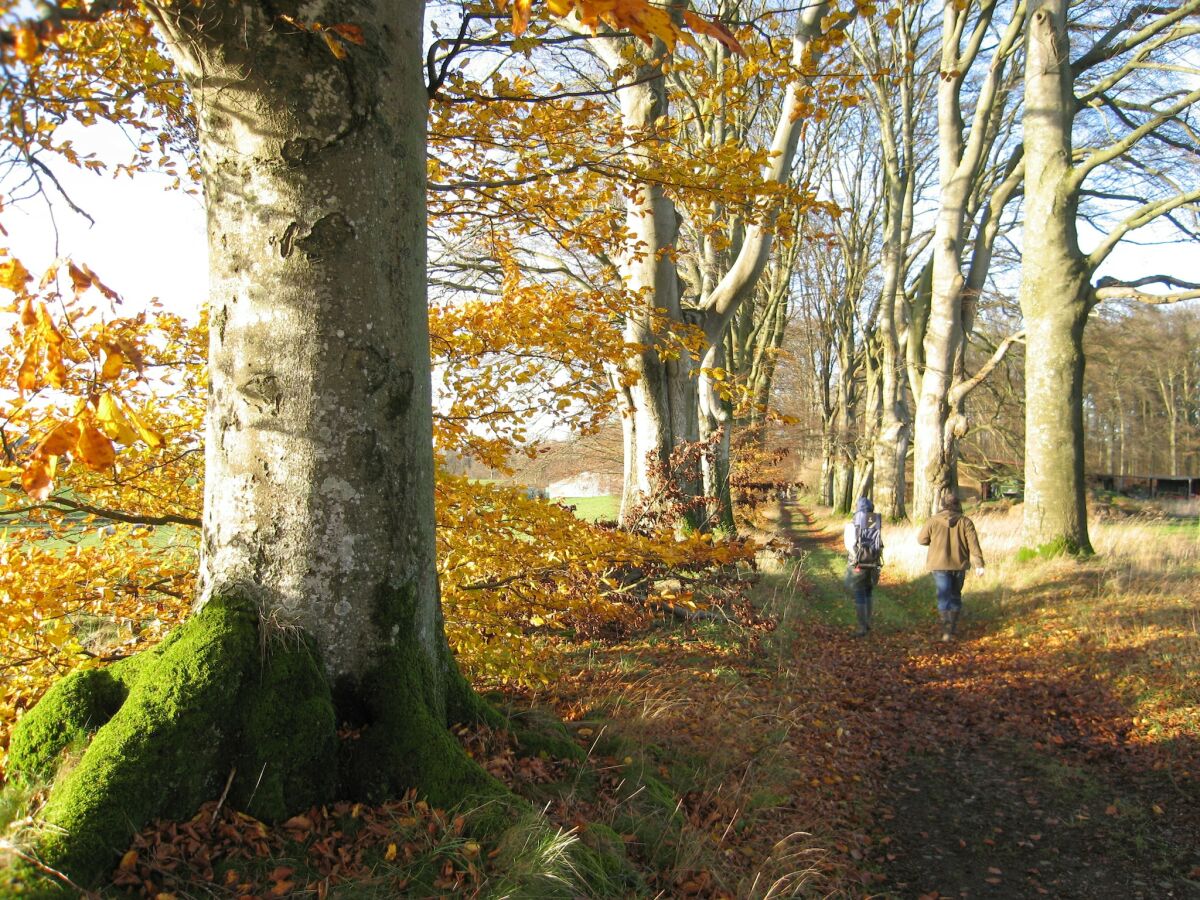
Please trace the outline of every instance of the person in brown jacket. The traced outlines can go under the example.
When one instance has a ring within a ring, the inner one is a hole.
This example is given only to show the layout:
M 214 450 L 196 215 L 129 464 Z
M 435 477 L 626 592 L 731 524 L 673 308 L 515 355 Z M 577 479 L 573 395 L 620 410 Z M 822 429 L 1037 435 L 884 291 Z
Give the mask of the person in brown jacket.
M 975 527 L 971 519 L 963 515 L 960 501 L 950 490 L 941 496 L 941 511 L 924 523 L 917 536 L 918 543 L 929 547 L 926 565 L 933 575 L 936 589 L 937 603 L 942 625 L 942 641 L 951 641 L 954 637 L 962 605 L 962 591 L 967 569 L 974 566 L 977 575 L 983 575 L 985 564 Z

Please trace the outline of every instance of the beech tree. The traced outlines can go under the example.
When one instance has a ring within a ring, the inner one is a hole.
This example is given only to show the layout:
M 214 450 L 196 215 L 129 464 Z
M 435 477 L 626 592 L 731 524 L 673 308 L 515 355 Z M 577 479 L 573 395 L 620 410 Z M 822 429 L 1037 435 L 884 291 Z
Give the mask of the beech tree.
M 78 672 L 58 684 L 22 720 L 10 744 L 10 770 L 19 777 L 51 775 L 64 748 L 91 737 L 78 763 L 56 785 L 41 813 L 40 864 L 86 882 L 102 874 L 133 831 L 156 816 L 182 817 L 222 791 L 252 814 L 273 820 L 334 795 L 374 799 L 415 787 L 437 804 L 504 792 L 451 738 L 447 723 L 490 715 L 458 672 L 444 636 L 434 556 L 433 461 L 425 264 L 426 90 L 422 73 L 423 4 L 412 0 L 379 3 L 321 3 L 270 9 L 252 3 L 156 2 L 145 7 L 192 94 L 208 223 L 211 275 L 210 384 L 199 610 L 157 648 L 108 667 Z M 5 35 L 5 46 L 32 58 L 72 19 L 110 14 L 109 7 L 49 9 Z M 670 33 L 647 6 L 603 14 L 609 25 Z M 523 30 L 530 6 L 514 6 L 514 30 Z M 338 743 L 338 724 L 353 725 L 355 738 Z
M 1023 1 L 1016 3 L 994 46 L 986 46 L 999 6 L 997 0 L 944 4 L 937 92 L 939 208 L 931 246 L 928 319 L 924 332 L 921 369 L 914 380 L 918 380 L 914 436 L 914 481 L 913 514 L 919 521 L 936 512 L 940 492 L 952 484 L 956 441 L 965 433 L 966 421 L 956 408 L 971 387 L 961 366 L 978 292 L 987 273 L 991 247 L 987 232 L 1020 182 L 1019 153 L 1011 156 L 1012 164 L 990 165 L 993 148 L 1001 147 L 1009 100 L 1007 75 L 1014 50 L 1018 48 L 1025 8 Z M 963 109 L 969 73 L 986 58 L 987 68 L 974 99 L 969 128 L 964 126 Z M 1003 172 L 999 184 L 983 188 L 998 167 Z M 980 233 L 968 255 L 971 231 Z M 982 215 L 985 200 L 991 201 Z
M 1128 234 L 1159 220 L 1169 222 L 1194 239 L 1198 233 L 1175 216 L 1196 208 L 1200 193 L 1194 177 L 1198 152 L 1194 116 L 1200 94 L 1177 74 L 1196 70 L 1185 61 L 1197 46 L 1199 1 L 1191 0 L 1171 9 L 1136 4 L 1127 9 L 1087 8 L 1072 21 L 1067 0 L 1038 2 L 1027 20 L 1024 136 L 1026 176 L 1021 302 L 1027 332 L 1025 498 L 1022 538 L 1027 546 L 1046 552 L 1091 553 L 1085 506 L 1083 414 L 1083 332 L 1090 311 L 1099 300 L 1123 298 L 1155 303 L 1200 296 L 1200 289 L 1165 272 L 1130 280 L 1108 279 L 1092 284 L 1097 269 Z M 1099 242 L 1089 253 L 1081 248 L 1078 233 L 1081 205 L 1091 199 L 1122 204 L 1117 213 L 1091 220 L 1102 229 Z M 1101 34 L 1080 56 L 1071 59 L 1072 31 L 1096 28 Z M 1139 160 L 1137 151 L 1156 144 L 1166 149 L 1166 158 L 1154 166 Z M 1120 165 L 1126 170 L 1116 193 L 1099 179 L 1107 167 Z M 1101 120 L 1085 131 L 1090 109 Z M 1157 294 L 1141 290 L 1151 284 L 1168 291 Z
M 884 204 L 880 241 L 880 292 L 875 328 L 879 375 L 879 418 L 873 443 L 873 498 L 877 510 L 889 521 L 906 518 L 906 463 L 912 439 L 912 416 L 907 399 L 904 343 L 921 339 L 906 315 L 904 292 L 912 267 L 933 233 L 914 238 L 915 207 L 925 182 L 919 136 L 935 81 L 925 69 L 930 61 L 926 39 L 928 4 L 911 4 L 885 16 L 885 30 L 875 25 L 855 31 L 850 45 L 857 62 L 868 75 L 867 105 L 877 122 Z

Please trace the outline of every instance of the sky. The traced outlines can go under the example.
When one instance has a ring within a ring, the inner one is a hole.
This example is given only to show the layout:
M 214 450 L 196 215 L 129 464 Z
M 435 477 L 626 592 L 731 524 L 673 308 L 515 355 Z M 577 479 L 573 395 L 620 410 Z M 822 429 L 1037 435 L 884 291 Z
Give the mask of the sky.
M 200 195 L 168 189 L 174 178 L 152 173 L 133 178 L 84 171 L 61 163 L 52 168 L 71 198 L 95 219 L 94 226 L 59 200 L 50 207 L 39 197 L 5 207 L 1 221 L 9 237 L 0 236 L 0 246 L 6 245 L 37 276 L 59 255 L 87 263 L 102 281 L 122 295 L 133 312 L 155 296 L 170 310 L 195 320 L 207 295 L 208 266 L 204 208 Z M 123 162 L 129 155 L 129 143 L 112 124 L 90 127 L 85 134 L 71 133 L 80 149 L 95 150 L 101 159 Z

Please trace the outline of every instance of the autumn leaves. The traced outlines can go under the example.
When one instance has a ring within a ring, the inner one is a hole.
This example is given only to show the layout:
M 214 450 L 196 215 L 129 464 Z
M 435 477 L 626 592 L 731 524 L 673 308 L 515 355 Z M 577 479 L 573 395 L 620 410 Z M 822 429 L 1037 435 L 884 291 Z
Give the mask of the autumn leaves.
M 55 261 L 31 292 L 32 276 L 18 259 L 10 258 L 0 265 L 0 286 L 15 294 L 19 320 L 13 327 L 11 347 L 21 359 L 15 375 L 19 396 L 10 417 L 24 418 L 36 447 L 20 467 L 21 485 L 30 498 L 43 503 L 51 494 L 60 458 L 69 455 L 94 471 L 110 470 L 117 456 L 114 441 L 130 446 L 140 441 L 153 450 L 164 445 L 164 439 L 118 392 L 128 385 L 127 371 L 142 379 L 145 361 L 138 345 L 138 328 L 146 323 L 144 314 L 133 320 L 99 321 L 86 326 L 90 311 L 81 307 L 92 288 L 108 301 L 119 302 L 118 296 L 85 265 Z M 66 311 L 63 330 L 56 325 L 47 304 L 57 304 Z M 69 299 L 58 292 L 58 284 L 64 274 L 72 287 Z M 9 463 L 17 461 L 11 448 L 6 448 Z

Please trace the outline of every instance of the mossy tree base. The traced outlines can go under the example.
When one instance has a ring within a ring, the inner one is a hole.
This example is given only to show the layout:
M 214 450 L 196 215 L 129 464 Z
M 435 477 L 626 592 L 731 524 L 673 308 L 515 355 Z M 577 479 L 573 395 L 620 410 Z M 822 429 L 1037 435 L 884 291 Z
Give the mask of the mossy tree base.
M 1019 549 L 1016 556 L 1017 562 L 1027 562 L 1037 559 L 1052 559 L 1060 557 L 1073 557 L 1082 559 L 1095 555 L 1090 546 L 1084 546 L 1067 537 L 1060 537 L 1054 540 L 1035 547 L 1024 547 Z
M 257 610 L 247 601 L 214 598 L 157 647 L 104 669 L 77 672 L 60 681 L 18 724 L 11 739 L 9 778 L 44 783 L 61 768 L 39 820 L 42 828 L 33 851 L 41 862 L 85 885 L 98 883 L 113 867 L 135 832 L 156 818 L 186 819 L 204 802 L 225 795 L 227 803 L 265 821 L 277 821 L 320 802 L 336 799 L 382 800 L 414 786 L 436 805 L 458 802 L 471 795 L 505 802 L 490 804 L 508 816 L 512 795 L 467 756 L 445 726 L 444 704 L 431 703 L 411 669 L 411 656 L 400 647 L 386 654 L 370 677 L 354 691 L 351 713 L 339 708 L 312 642 L 298 632 L 261 633 Z M 27 868 L 10 876 L 9 888 L 23 877 L 32 896 L 41 875 Z M 348 720 L 359 726 L 358 738 L 338 744 L 337 725 Z M 81 756 L 62 766 L 67 754 L 86 744 Z

